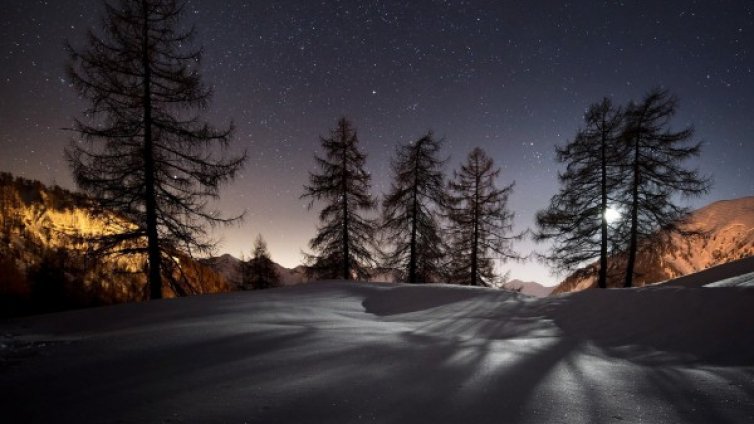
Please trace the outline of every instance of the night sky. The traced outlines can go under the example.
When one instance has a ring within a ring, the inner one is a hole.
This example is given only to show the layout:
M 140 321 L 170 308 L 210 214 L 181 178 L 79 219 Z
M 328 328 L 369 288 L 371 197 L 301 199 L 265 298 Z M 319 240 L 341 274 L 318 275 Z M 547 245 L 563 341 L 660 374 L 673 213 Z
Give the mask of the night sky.
M 218 233 L 223 239 L 219 251 L 239 255 L 250 250 L 257 232 L 267 238 L 273 259 L 286 266 L 298 265 L 315 228 L 318 212 L 305 210 L 306 202 L 299 199 L 320 140 L 343 114 L 351 118 L 357 126 L 376 194 L 386 191 L 389 183 L 389 159 L 395 144 L 418 138 L 429 129 L 445 139 L 450 173 L 474 146 L 483 147 L 503 170 L 499 183 L 518 182 L 509 205 L 516 213 L 516 228 L 532 226 L 535 212 L 545 207 L 557 188 L 553 146 L 573 137 L 587 106 L 607 95 L 620 104 L 639 98 L 653 86 L 665 86 L 680 97 L 682 107 L 674 122 L 676 127 L 693 124 L 706 145 L 699 167 L 716 182 L 710 194 L 691 203 L 695 208 L 716 200 L 754 195 L 754 1 L 390 1 L 292 1 L 190 0 L 186 20 L 197 24 L 197 45 L 204 45 L 203 78 L 215 91 L 206 118 L 219 125 L 233 121 L 237 127 L 233 150 L 248 149 L 250 159 L 241 177 L 225 189 L 218 207 L 229 214 L 248 210 L 245 224 Z M 87 27 L 99 25 L 100 0 L 4 0 L 0 28 L 0 170 L 74 189 L 62 152 L 72 134 L 63 131 L 85 107 L 65 78 L 64 39 L 78 46 Z M 552 284 L 558 279 L 539 263 L 505 265 L 512 277 Z M 531 242 L 517 244 L 523 254 L 532 250 Z

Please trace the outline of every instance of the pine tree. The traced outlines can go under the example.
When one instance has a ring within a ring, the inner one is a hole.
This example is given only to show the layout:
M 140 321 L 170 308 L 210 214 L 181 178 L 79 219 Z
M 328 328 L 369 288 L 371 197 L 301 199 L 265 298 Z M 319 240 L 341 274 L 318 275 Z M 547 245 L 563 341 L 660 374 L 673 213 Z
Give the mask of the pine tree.
M 325 153 L 324 157 L 314 156 L 319 169 L 319 173 L 309 173 L 309 184 L 304 186 L 305 193 L 300 197 L 310 199 L 309 208 L 318 200 L 326 203 L 319 216 L 320 223 L 316 235 L 309 243 L 310 247 L 315 253 L 307 256 L 310 273 L 318 278 L 342 278 L 349 281 L 354 275 L 360 279 L 367 279 L 369 275 L 368 269 L 376 264 L 373 256 L 374 238 L 377 227 L 374 221 L 363 216 L 364 212 L 372 211 L 376 207 L 376 203 L 370 192 L 371 177 L 364 169 L 366 155 L 359 150 L 357 132 L 346 118 L 341 118 L 328 138 L 321 137 L 321 143 Z
M 625 192 L 625 202 L 630 218 L 625 224 L 628 253 L 624 286 L 629 288 L 633 285 L 635 261 L 638 250 L 642 245 L 659 247 L 668 242 L 672 233 L 684 232 L 683 223 L 690 210 L 675 203 L 678 196 L 689 197 L 702 195 L 708 191 L 710 184 L 709 179 L 700 175 L 698 171 L 686 169 L 682 163 L 700 154 L 701 144 L 692 142 L 693 129 L 689 127 L 679 131 L 673 131 L 669 128 L 671 119 L 676 114 L 678 99 L 662 89 L 654 89 L 647 94 L 641 103 L 629 105 L 626 112 L 626 124 L 622 138 L 628 150 L 627 167 L 629 175 Z M 651 237 L 652 243 L 643 243 Z
M 578 132 L 574 140 L 562 147 L 556 147 L 557 161 L 566 164 L 566 170 L 558 176 L 561 188 L 558 194 L 553 196 L 547 209 L 539 212 L 536 218 L 538 229 L 534 236 L 536 241 L 554 241 L 550 253 L 542 256 L 559 271 L 570 271 L 599 256 L 598 287 L 605 288 L 607 283 L 609 235 L 608 230 L 608 208 L 615 203 L 615 196 L 621 182 L 621 164 L 624 159 L 619 138 L 622 127 L 623 117 L 620 109 L 614 107 L 609 99 L 605 98 L 600 103 L 592 104 L 584 116 L 586 127 Z
M 429 282 L 436 281 L 441 274 L 443 255 L 443 241 L 437 215 L 444 198 L 444 180 L 442 169 L 444 161 L 438 157 L 442 144 L 429 132 L 417 141 L 398 147 L 395 158 L 392 162 L 393 180 L 390 191 L 385 197 L 383 203 L 383 227 L 391 250 L 387 256 L 386 267 L 399 269 L 402 277 L 409 283 Z
M 264 289 L 276 287 L 279 283 L 280 278 L 278 273 L 267 249 L 267 245 L 260 234 L 256 239 L 252 256 L 249 260 L 242 263 L 242 282 L 244 288 L 260 289 Z
M 72 142 L 66 153 L 78 186 L 87 192 L 105 209 L 114 211 L 134 224 L 110 236 L 96 240 L 100 253 L 146 254 L 150 298 L 161 298 L 163 277 L 168 277 L 175 292 L 185 292 L 173 278 L 175 268 L 180 266 L 173 254 L 179 248 L 193 252 L 208 252 L 214 244 L 206 238 L 205 224 L 229 223 L 237 218 L 224 218 L 206 207 L 207 198 L 217 198 L 220 185 L 232 180 L 245 161 L 245 156 L 227 157 L 221 154 L 228 146 L 233 128 L 218 130 L 201 121 L 198 115 L 208 104 L 211 92 L 202 83 L 199 75 L 200 51 L 189 49 L 194 30 L 180 31 L 183 6 L 174 0 L 120 0 L 115 5 L 107 4 L 101 33 L 88 32 L 86 49 L 78 50 L 69 46 L 70 58 L 68 73 L 78 93 L 90 103 L 83 120 L 75 120 L 74 130 L 81 136 Z
M 500 174 L 500 168 L 494 168 L 494 163 L 481 148 L 475 148 L 468 156 L 466 163 L 462 165 L 460 171 L 454 172 L 454 178 L 449 184 L 447 215 L 450 222 L 449 234 L 452 259 L 449 278 L 451 282 L 468 285 L 496 286 L 499 279 L 494 270 L 494 260 L 498 258 L 504 260 L 521 258 L 512 248 L 512 241 L 522 238 L 523 234 L 511 235 L 514 215 L 507 207 L 507 201 L 513 189 L 515 182 L 500 189 L 496 187 L 496 180 Z

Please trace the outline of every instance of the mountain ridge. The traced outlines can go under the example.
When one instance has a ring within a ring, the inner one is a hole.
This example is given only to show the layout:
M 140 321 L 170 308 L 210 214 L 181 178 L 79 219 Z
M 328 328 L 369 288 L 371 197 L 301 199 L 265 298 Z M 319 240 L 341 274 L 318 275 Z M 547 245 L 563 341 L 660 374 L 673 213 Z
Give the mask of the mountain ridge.
M 242 260 L 228 253 L 225 253 L 219 256 L 201 260 L 205 264 L 211 267 L 220 274 L 236 289 L 242 289 L 242 285 L 241 266 Z M 299 265 L 293 268 L 287 268 L 273 261 L 273 263 L 280 277 L 280 286 L 291 286 L 306 283 L 310 281 L 306 275 L 306 265 Z M 506 283 L 504 287 L 511 290 L 518 291 L 523 294 L 536 297 L 546 297 L 552 291 L 553 287 L 547 287 L 532 281 L 524 281 L 515 279 Z M 390 270 L 382 269 L 375 272 L 369 282 L 395 283 L 399 282 L 395 277 L 395 273 Z

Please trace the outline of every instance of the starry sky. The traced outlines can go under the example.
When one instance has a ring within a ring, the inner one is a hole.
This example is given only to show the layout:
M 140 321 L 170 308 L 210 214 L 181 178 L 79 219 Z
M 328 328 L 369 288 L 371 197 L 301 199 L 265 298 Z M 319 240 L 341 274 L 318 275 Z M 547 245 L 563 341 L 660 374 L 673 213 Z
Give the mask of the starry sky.
M 220 253 L 248 254 L 257 232 L 266 237 L 273 259 L 288 267 L 299 265 L 308 240 L 314 235 L 317 217 L 299 197 L 319 146 L 318 135 L 326 135 L 341 114 L 350 117 L 358 129 L 377 195 L 389 187 L 389 160 L 396 144 L 417 138 L 430 129 L 445 140 L 449 174 L 475 145 L 484 148 L 502 169 L 500 184 L 517 181 L 510 203 L 517 230 L 533 226 L 535 211 L 544 208 L 558 187 L 554 148 L 574 136 L 587 106 L 605 96 L 620 104 L 639 98 L 653 86 L 667 87 L 682 100 L 673 126 L 694 125 L 706 148 L 696 165 L 715 178 L 711 193 L 690 203 L 695 208 L 716 200 L 754 195 L 754 1 L 652 1 L 368 0 L 279 0 L 275 1 L 189 0 L 185 22 L 197 25 L 197 43 L 206 49 L 201 73 L 215 95 L 205 117 L 219 126 L 233 121 L 237 128 L 232 151 L 248 150 L 250 159 L 240 178 L 224 189 L 217 207 L 229 214 L 248 211 L 244 224 L 217 232 Z M 64 39 L 80 46 L 86 28 L 99 25 L 100 0 L 4 0 L 0 28 L 0 170 L 73 189 L 73 182 L 62 152 L 72 134 L 63 131 L 85 107 L 65 77 Z M 553 284 L 560 279 L 536 261 L 501 266 L 515 278 Z M 527 240 L 516 245 L 525 254 L 538 247 Z

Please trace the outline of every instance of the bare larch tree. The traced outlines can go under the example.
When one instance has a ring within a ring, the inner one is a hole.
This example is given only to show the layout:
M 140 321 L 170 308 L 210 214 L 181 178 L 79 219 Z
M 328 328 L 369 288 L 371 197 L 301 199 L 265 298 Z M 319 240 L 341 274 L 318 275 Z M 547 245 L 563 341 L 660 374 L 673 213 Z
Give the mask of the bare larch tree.
M 180 266 L 174 252 L 208 252 L 214 244 L 207 236 L 206 224 L 230 223 L 240 217 L 226 218 L 208 208 L 208 199 L 218 197 L 220 185 L 233 179 L 245 162 L 246 154 L 233 156 L 227 154 L 233 126 L 219 131 L 201 120 L 200 113 L 207 107 L 212 92 L 202 83 L 199 73 L 201 51 L 190 47 L 195 30 L 181 30 L 183 4 L 172 0 L 120 0 L 113 4 L 107 3 L 101 32 L 88 31 L 85 49 L 69 48 L 68 74 L 79 94 L 90 103 L 82 118 L 75 120 L 74 129 L 79 135 L 70 145 L 66 153 L 77 185 L 95 199 L 103 209 L 113 211 L 133 224 L 97 241 L 98 251 L 125 254 L 147 254 L 149 298 L 160 298 L 163 294 L 163 277 L 168 277 L 179 295 L 183 290 L 174 282 L 172 270 Z
M 538 230 L 533 234 L 537 242 L 552 241 L 553 245 L 547 254 L 541 257 L 559 271 L 572 271 L 599 256 L 598 287 L 605 288 L 607 283 L 609 237 L 608 208 L 617 206 L 616 195 L 622 181 L 622 163 L 625 159 L 619 138 L 622 129 L 623 117 L 621 110 L 614 107 L 609 99 L 605 98 L 599 103 L 592 104 L 584 116 L 586 127 L 578 131 L 574 139 L 563 146 L 556 147 L 557 162 L 566 164 L 566 170 L 559 174 L 560 190 L 550 201 L 548 208 L 538 213 L 536 219 Z M 588 267 L 582 269 L 589 270 L 594 268 Z
M 671 234 L 685 231 L 683 224 L 690 210 L 677 204 L 678 197 L 689 197 L 702 195 L 709 190 L 710 180 L 700 174 L 698 170 L 685 168 L 684 162 L 700 154 L 701 143 L 692 141 L 693 128 L 689 127 L 675 132 L 670 127 L 670 122 L 677 110 L 678 100 L 665 89 L 652 89 L 639 104 L 630 104 L 626 111 L 626 124 L 622 138 L 628 150 L 626 161 L 628 179 L 625 188 L 624 204 L 630 218 L 625 221 L 624 232 L 627 243 L 627 260 L 624 286 L 630 288 L 633 284 L 636 255 L 642 244 L 652 237 L 649 247 L 659 247 L 668 241 Z
M 519 255 L 512 249 L 512 241 L 522 238 L 522 234 L 511 235 L 514 215 L 508 208 L 507 203 L 515 182 L 501 188 L 496 187 L 496 181 L 500 174 L 500 169 L 495 167 L 492 159 L 480 148 L 474 148 L 459 171 L 454 172 L 454 178 L 450 181 L 446 214 L 450 222 L 448 231 L 451 256 L 449 282 L 468 285 L 493 286 L 497 285 L 499 279 L 495 271 L 495 260 L 521 259 Z
M 265 241 L 260 233 L 256 238 L 251 258 L 247 261 L 243 261 L 242 265 L 242 284 L 244 289 L 266 289 L 276 287 L 280 281 L 280 276 L 271 258 Z
M 444 249 L 439 219 L 445 191 L 442 168 L 445 161 L 439 157 L 442 142 L 429 132 L 416 141 L 399 146 L 392 162 L 393 181 L 389 192 L 383 200 L 382 227 L 387 237 L 389 251 L 386 256 L 386 267 L 398 269 L 403 279 L 409 283 L 423 283 L 437 281 L 442 272 Z
M 361 279 L 369 279 L 369 270 L 375 266 L 374 251 L 374 239 L 378 224 L 364 214 L 376 209 L 376 202 L 370 192 L 371 175 L 364 170 L 366 155 L 360 151 L 357 132 L 346 118 L 341 118 L 328 138 L 320 137 L 321 144 L 324 150 L 324 157 L 315 156 L 318 172 L 309 174 L 309 184 L 304 186 L 304 194 L 300 197 L 311 199 L 308 205 L 311 209 L 316 201 L 321 201 L 326 203 L 319 216 L 320 223 L 316 236 L 308 243 L 314 253 L 306 256 L 311 275 L 320 278 L 339 278 L 350 280 L 354 277 Z

